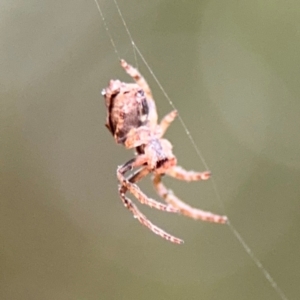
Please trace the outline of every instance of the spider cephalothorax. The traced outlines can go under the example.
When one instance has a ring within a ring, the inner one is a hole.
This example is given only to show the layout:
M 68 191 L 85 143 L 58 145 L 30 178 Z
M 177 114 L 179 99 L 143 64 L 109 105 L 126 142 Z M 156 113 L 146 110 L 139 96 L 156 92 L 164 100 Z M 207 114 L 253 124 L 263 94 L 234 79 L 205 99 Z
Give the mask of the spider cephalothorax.
M 136 151 L 136 156 L 132 159 L 117 169 L 117 176 L 120 183 L 119 192 L 121 198 L 124 204 L 142 224 L 146 226 L 155 233 L 172 242 L 179 244 L 184 241 L 167 233 L 149 221 L 139 210 L 125 194 L 127 190 L 133 194 L 140 202 L 160 210 L 179 213 L 195 219 L 217 223 L 227 223 L 227 217 L 218 215 L 191 207 L 174 195 L 172 191 L 167 189 L 161 181 L 161 177 L 165 174 L 178 179 L 187 181 L 206 180 L 210 177 L 210 171 L 202 172 L 187 171 L 177 165 L 177 160 L 172 151 L 172 144 L 167 140 L 162 138 L 167 129 L 171 123 L 177 116 L 177 112 L 173 111 L 166 115 L 158 125 L 156 106 L 149 86 L 144 78 L 138 71 L 121 59 L 121 65 L 130 76 L 134 79 L 136 83 L 125 83 L 118 80 L 111 80 L 108 87 L 102 91 L 107 109 L 106 126 L 112 134 L 117 143 L 122 144 L 129 149 L 134 148 Z M 154 186 L 157 192 L 165 201 L 167 205 L 161 203 L 146 196 L 135 183 L 150 173 L 153 173 L 153 180 Z M 134 168 L 141 168 L 128 178 L 124 177 L 126 173 Z

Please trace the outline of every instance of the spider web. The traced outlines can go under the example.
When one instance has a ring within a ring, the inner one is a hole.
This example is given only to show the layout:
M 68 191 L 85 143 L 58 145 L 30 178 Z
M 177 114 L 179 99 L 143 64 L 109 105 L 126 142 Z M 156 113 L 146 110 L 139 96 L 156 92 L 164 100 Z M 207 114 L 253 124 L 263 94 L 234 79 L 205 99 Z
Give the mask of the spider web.
M 258 258 L 232 223 L 229 218 L 227 223 L 228 227 L 240 244 L 256 266 L 261 272 L 270 285 L 279 297 L 280 299 L 285 300 L 289 300 L 285 294 L 271 275 Z M 114 5 L 117 11 L 121 21 L 124 27 L 131 45 L 134 57 L 136 68 L 138 65 L 138 57 L 140 58 L 150 73 L 154 80 L 172 108 L 178 110 L 174 104 L 170 97 L 161 83 L 138 46 L 135 42 L 119 6 L 117 0 L 113 0 Z M 104 12 L 100 5 L 99 0 L 94 0 L 96 5 L 104 27 L 113 49 L 118 60 L 122 58 L 118 49 L 116 45 L 115 40 L 111 33 L 110 29 L 106 20 Z M 200 149 L 194 139 L 181 115 L 179 113 L 178 118 L 183 128 L 199 159 L 208 171 L 210 169 Z M 224 213 L 227 217 L 225 206 L 220 194 L 215 180 L 213 176 L 210 180 L 219 205 Z

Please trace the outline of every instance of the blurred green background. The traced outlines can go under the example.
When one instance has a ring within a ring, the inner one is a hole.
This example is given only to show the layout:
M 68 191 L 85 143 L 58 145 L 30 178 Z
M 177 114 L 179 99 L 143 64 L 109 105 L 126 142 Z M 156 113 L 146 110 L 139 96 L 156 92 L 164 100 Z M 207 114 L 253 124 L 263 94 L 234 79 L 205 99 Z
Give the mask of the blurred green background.
M 140 225 L 123 206 L 117 192 L 116 167 L 134 155 L 117 145 L 104 125 L 106 112 L 100 92 L 112 78 L 131 80 L 121 69 L 98 12 L 94 1 L 37 1 L 3 0 L 0 9 L 0 62 L 1 124 L 0 173 L 1 199 L 0 206 L 1 258 L 0 299 L 138 299 L 267 300 L 280 298 L 251 260 L 228 227 L 199 222 L 142 207 L 142 211 L 156 224 L 186 241 L 183 246 L 176 246 L 161 239 Z M 118 0 L 121 10 L 136 43 L 175 104 L 213 173 L 223 204 L 218 201 L 211 182 L 189 183 L 179 182 L 166 178 L 165 182 L 185 201 L 197 207 L 228 215 L 231 221 L 289 299 L 300 299 L 299 225 L 300 173 L 300 83 L 300 1 L 156 1 Z M 113 1 L 100 1 L 101 6 L 120 55 L 135 65 L 132 48 Z M 205 170 L 180 123 L 176 120 L 168 132 L 180 164 L 188 169 Z M 139 59 L 139 67 L 152 87 L 161 117 L 172 109 L 144 65 Z M 148 195 L 157 198 L 148 178 L 139 184 Z

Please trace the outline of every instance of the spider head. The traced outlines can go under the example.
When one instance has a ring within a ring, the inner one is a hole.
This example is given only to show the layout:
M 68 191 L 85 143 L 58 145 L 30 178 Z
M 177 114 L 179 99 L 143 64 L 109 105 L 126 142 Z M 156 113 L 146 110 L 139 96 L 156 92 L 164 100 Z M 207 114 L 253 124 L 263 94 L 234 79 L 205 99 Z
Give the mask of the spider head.
M 173 153 L 172 152 L 172 146 L 170 142 L 165 139 L 156 139 L 156 138 L 149 141 L 149 143 L 145 145 L 144 152 L 146 154 L 147 158 L 147 164 L 150 169 L 156 173 L 161 174 L 163 174 L 169 169 L 177 164 L 177 160 Z

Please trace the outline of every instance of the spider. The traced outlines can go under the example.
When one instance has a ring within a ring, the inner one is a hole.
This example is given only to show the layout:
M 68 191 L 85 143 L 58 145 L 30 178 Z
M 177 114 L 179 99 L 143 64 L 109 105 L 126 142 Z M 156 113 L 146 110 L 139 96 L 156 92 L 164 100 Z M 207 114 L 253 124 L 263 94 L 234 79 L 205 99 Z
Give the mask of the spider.
M 135 83 L 125 83 L 118 80 L 110 80 L 108 87 L 102 91 L 107 109 L 106 126 L 113 136 L 116 142 L 123 145 L 128 149 L 135 149 L 135 157 L 117 168 L 117 176 L 119 183 L 119 195 L 125 207 L 130 210 L 136 219 L 156 234 L 176 244 L 182 244 L 183 240 L 173 236 L 166 232 L 149 221 L 145 215 L 141 213 L 135 204 L 126 195 L 127 190 L 141 203 L 165 212 L 179 213 L 194 219 L 223 224 L 227 222 L 227 217 L 218 215 L 192 207 L 182 201 L 170 190 L 166 188 L 161 179 L 164 174 L 180 180 L 188 181 L 208 180 L 211 174 L 209 171 L 202 172 L 188 171 L 177 165 L 177 160 L 172 151 L 172 144 L 167 140 L 162 138 L 166 131 L 177 115 L 177 111 L 172 111 L 163 118 L 159 124 L 155 103 L 149 86 L 144 78 L 137 69 L 128 64 L 125 60 L 121 60 L 121 65 L 128 75 L 132 77 Z M 166 204 L 161 203 L 145 195 L 136 184 L 140 180 L 150 173 L 153 175 L 153 181 L 154 187 L 159 196 L 165 200 Z M 136 168 L 140 168 L 128 178 L 124 174 Z

